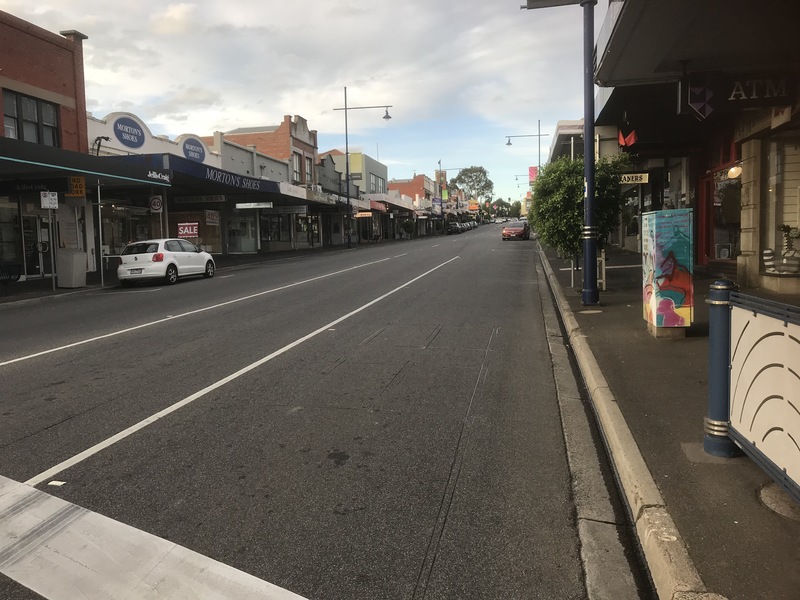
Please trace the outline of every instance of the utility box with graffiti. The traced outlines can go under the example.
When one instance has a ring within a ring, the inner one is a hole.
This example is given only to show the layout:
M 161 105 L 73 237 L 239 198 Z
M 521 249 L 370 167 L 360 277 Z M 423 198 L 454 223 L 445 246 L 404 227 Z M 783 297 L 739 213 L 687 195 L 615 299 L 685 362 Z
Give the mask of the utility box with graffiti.
M 692 325 L 694 304 L 693 283 L 693 256 L 692 209 L 677 209 L 656 211 L 643 213 L 641 230 L 642 242 L 643 292 L 643 316 L 648 325 L 648 331 L 656 337 L 673 337 L 685 335 L 685 329 Z

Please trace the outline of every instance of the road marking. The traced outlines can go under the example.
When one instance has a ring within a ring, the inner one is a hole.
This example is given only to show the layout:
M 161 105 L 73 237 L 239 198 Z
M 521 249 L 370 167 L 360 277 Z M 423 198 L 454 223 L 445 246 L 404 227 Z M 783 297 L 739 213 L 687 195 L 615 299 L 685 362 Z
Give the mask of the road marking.
M 41 473 L 25 481 L 27 485 L 34 486 L 47 480 L 131 435 L 136 432 L 202 397 L 313 338 L 385 299 L 460 257 L 455 256 L 386 293 L 300 338 L 218 381 L 179 401 L 93 446 Z
M 357 269 L 387 261 L 392 259 L 385 258 L 337 271 L 278 287 L 195 310 L 175 315 L 170 315 L 164 318 L 94 337 L 9 360 L 0 363 L 0 367 L 72 348 L 134 331 L 173 320 L 197 314 L 276 292 L 338 275 Z
M 436 244 L 431 247 L 433 248 L 440 246 L 438 245 L 440 244 Z
M 169 541 L 109 518 L 10 479 L 0 476 L 0 572 L 49 600 L 71 600 L 77 597 L 142 598 L 241 598 L 268 600 L 304 600 L 301 596 Z
M 395 255 L 395 257 L 393 258 L 397 258 L 402 257 L 407 255 L 409 253 L 402 253 L 404 254 Z

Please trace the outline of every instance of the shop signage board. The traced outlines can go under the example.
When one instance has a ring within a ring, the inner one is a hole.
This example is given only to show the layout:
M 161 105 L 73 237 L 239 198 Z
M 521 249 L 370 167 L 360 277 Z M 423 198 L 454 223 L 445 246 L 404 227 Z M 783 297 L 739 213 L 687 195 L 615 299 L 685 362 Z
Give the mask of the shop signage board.
M 620 176 L 620 184 L 644 184 L 649 183 L 649 173 L 625 173 Z
M 44 191 L 57 192 L 67 192 L 66 181 L 64 177 L 56 179 L 42 179 L 27 181 L 0 181 L 0 195 L 17 194 L 37 194 Z
M 184 139 L 182 148 L 184 155 L 187 159 L 202 163 L 205 161 L 205 149 L 203 143 L 196 138 L 191 137 Z
M 179 204 L 211 203 L 222 203 L 226 201 L 226 196 L 221 194 L 219 195 L 205 195 L 183 196 L 178 196 L 174 198 L 175 202 Z
M 120 117 L 114 122 L 112 126 L 114 134 L 118 141 L 125 146 L 131 148 L 139 148 L 143 146 L 145 142 L 144 128 L 134 120 L 129 117 Z
M 196 222 L 187 222 L 183 223 L 178 223 L 178 237 L 185 238 L 195 238 L 199 236 L 199 224 Z
M 220 226 L 220 211 L 204 210 L 206 225 L 215 226 Z
M 65 194 L 66 197 L 86 198 L 86 191 L 85 178 L 82 176 L 70 176 L 68 179 L 68 189 Z
M 273 202 L 246 202 L 244 203 L 236 203 L 235 206 L 236 209 L 268 209 L 273 208 Z
M 264 212 L 268 214 L 306 214 L 308 210 L 306 206 L 280 206 L 267 209 Z

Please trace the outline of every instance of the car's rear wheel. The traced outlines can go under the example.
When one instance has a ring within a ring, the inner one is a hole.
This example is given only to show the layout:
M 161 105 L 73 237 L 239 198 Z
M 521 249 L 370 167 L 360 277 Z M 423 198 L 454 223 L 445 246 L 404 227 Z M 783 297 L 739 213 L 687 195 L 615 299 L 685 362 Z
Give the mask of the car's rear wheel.
M 167 266 L 165 277 L 165 282 L 170 285 L 175 284 L 178 279 L 178 271 L 176 266 L 172 264 Z
M 210 278 L 214 276 L 215 272 L 215 267 L 213 262 L 209 260 L 206 264 L 203 276 L 206 278 Z

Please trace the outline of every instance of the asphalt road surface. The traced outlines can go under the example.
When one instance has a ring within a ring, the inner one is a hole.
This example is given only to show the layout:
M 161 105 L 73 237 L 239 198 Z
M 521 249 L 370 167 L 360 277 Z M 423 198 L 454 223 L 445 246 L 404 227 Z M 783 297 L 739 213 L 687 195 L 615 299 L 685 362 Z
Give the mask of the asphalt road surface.
M 181 560 L 158 581 L 168 581 L 184 564 L 207 560 L 228 579 L 275 586 L 273 598 L 344 599 L 573 599 L 593 597 L 591 544 L 582 541 L 551 350 L 553 309 L 532 241 L 501 242 L 499 226 L 488 225 L 467 233 L 220 270 L 213 279 L 96 290 L 0 312 L 0 477 L 0 499 L 18 494 L 0 514 L 0 598 L 46 598 L 118 597 L 145 548 L 166 544 Z M 649 594 L 634 552 L 626 547 L 624 575 L 635 583 L 630 598 Z M 51 520 L 33 518 L 38 505 L 53 505 Z M 597 494 L 616 502 L 608 474 Z M 109 542 L 129 544 L 122 559 L 108 549 Z M 590 436 L 583 440 L 595 461 L 604 462 Z M 626 530 L 618 508 L 610 520 L 617 531 Z M 87 551 L 103 565 L 101 573 L 81 556 Z M 18 522 L 30 518 L 34 524 L 21 535 Z

